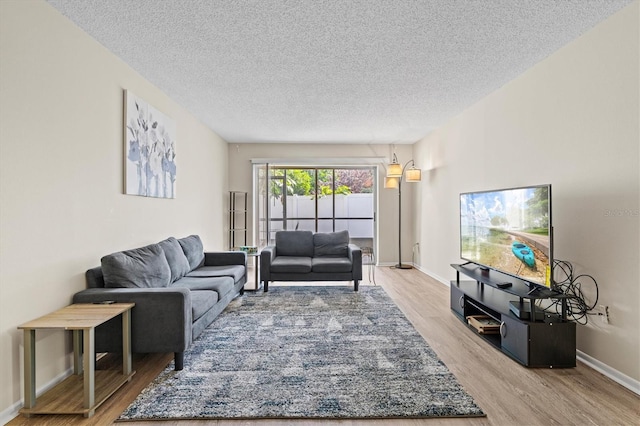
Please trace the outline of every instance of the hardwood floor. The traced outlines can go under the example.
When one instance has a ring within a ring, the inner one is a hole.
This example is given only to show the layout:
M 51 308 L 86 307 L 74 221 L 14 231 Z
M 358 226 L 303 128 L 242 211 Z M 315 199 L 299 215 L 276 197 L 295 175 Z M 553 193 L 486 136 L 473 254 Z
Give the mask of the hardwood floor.
M 369 425 L 419 426 L 499 425 L 640 425 L 640 397 L 592 369 L 580 363 L 574 369 L 526 369 L 483 341 L 456 318 L 449 309 L 449 288 L 416 270 L 398 270 L 380 266 L 376 270 L 376 282 L 383 287 L 476 402 L 487 414 L 486 418 L 455 419 L 353 420 L 332 421 L 322 420 L 239 420 L 126 422 L 130 425 L 177 426 L 209 424 L 218 426 L 331 425 L 350 426 Z M 172 359 L 171 354 L 134 357 L 134 368 L 138 371 L 131 382 L 123 387 L 100 407 L 92 418 L 86 419 L 80 416 L 51 416 L 17 417 L 7 425 L 110 425 L 139 393 Z M 120 360 L 107 358 L 101 364 L 119 363 Z M 366 280 L 360 285 L 370 285 Z

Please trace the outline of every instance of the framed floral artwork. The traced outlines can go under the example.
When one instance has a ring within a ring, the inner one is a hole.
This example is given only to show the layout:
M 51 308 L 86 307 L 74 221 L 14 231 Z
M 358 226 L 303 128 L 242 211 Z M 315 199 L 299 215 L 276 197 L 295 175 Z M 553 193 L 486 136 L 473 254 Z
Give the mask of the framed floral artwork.
M 125 159 L 125 194 L 161 198 L 176 198 L 176 128 L 175 121 L 168 117 L 128 90 L 124 90 L 125 119 L 124 134 L 125 147 L 124 151 Z

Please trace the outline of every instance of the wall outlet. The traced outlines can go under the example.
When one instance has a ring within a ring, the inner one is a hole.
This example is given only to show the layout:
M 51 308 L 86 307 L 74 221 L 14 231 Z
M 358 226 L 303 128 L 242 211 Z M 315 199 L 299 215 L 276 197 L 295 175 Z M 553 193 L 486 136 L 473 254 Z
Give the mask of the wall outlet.
M 609 322 L 609 307 L 606 305 L 599 305 L 599 315 L 601 316 L 602 320 L 603 323 L 608 324 Z

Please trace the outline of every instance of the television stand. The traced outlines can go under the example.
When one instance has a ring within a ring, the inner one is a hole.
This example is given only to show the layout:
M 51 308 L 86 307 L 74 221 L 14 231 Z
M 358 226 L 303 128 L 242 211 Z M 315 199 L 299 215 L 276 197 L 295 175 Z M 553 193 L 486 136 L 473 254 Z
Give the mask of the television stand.
M 546 289 L 531 292 L 530 283 L 493 270 L 479 270 L 473 263 L 460 265 L 456 264 L 451 265 L 456 271 L 456 280 L 450 282 L 450 306 L 453 313 L 471 329 L 477 331 L 468 323 L 471 316 L 486 316 L 500 324 L 496 334 L 478 332 L 479 336 L 497 349 L 521 364 L 528 367 L 569 368 L 576 366 L 576 324 L 566 318 L 566 295 L 558 294 Z M 545 313 L 535 306 L 536 299 L 559 298 L 562 302 L 562 315 Z M 474 281 L 460 281 L 460 273 L 470 277 Z M 502 288 L 498 286 L 505 282 L 511 282 L 511 286 Z

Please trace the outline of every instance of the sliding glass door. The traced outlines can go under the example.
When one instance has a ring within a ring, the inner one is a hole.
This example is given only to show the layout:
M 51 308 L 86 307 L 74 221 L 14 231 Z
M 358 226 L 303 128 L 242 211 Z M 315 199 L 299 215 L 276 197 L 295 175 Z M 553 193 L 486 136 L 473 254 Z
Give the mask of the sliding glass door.
M 275 233 L 280 230 L 309 230 L 315 232 L 327 232 L 348 230 L 352 241 L 364 247 L 373 247 L 375 235 L 375 167 L 300 167 L 256 165 L 255 181 L 258 207 L 257 212 L 258 245 L 262 247 L 274 243 Z

